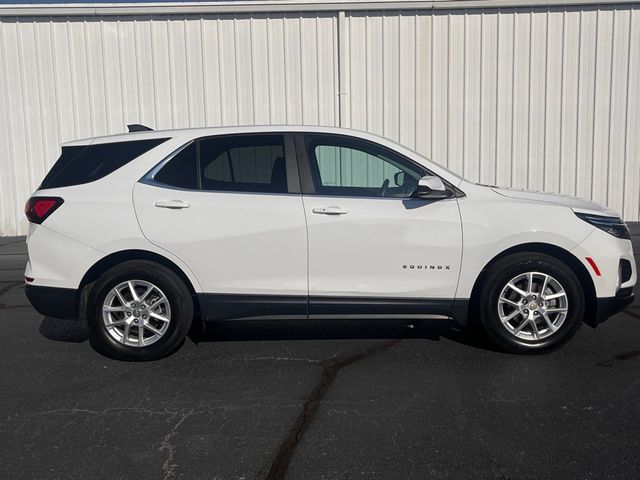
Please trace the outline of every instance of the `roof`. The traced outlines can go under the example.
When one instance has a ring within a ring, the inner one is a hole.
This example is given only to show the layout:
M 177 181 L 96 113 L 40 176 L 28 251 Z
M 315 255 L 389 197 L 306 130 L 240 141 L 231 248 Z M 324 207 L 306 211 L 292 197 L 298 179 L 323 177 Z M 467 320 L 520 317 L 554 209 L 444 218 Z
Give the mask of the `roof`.
M 161 1 L 150 2 L 142 0 L 130 0 L 123 2 L 100 0 L 88 2 L 71 2 L 64 0 L 33 0 L 26 2 L 17 2 L 13 0 L 0 0 L 0 16 L 47 16 L 62 15 L 66 16 L 81 15 L 139 15 L 164 14 L 244 13 L 275 12 L 374 10 L 429 10 L 463 8 L 487 8 L 582 5 L 634 3 L 634 0 L 431 0 L 355 0 L 239 0 Z
M 369 137 L 378 141 L 388 140 L 370 133 L 358 130 L 331 126 L 291 125 L 250 125 L 246 126 L 229 126 L 207 127 L 140 131 L 123 133 L 80 139 L 64 143 L 64 146 L 82 145 L 90 143 L 95 144 L 166 137 L 174 138 L 178 137 L 188 139 L 206 136 L 229 134 L 258 133 L 289 133 L 296 132 L 319 133 L 347 134 L 364 138 Z

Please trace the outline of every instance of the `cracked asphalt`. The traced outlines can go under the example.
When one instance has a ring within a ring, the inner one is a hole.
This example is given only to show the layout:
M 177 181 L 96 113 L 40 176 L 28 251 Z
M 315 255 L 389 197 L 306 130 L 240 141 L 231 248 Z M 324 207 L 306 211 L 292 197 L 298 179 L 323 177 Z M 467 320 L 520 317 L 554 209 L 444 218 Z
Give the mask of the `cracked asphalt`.
M 494 351 L 483 341 L 444 322 L 336 321 L 218 323 L 210 326 L 204 334 L 193 335 L 175 355 L 155 363 L 123 363 L 103 358 L 92 350 L 83 324 L 45 318 L 36 313 L 25 298 L 22 277 L 26 260 L 24 238 L 0 238 L 0 479 L 330 479 L 493 478 L 497 479 L 640 478 L 640 303 L 636 303 L 595 330 L 584 326 L 568 346 L 545 356 L 513 356 Z M 640 253 L 640 226 L 633 225 L 635 250 Z

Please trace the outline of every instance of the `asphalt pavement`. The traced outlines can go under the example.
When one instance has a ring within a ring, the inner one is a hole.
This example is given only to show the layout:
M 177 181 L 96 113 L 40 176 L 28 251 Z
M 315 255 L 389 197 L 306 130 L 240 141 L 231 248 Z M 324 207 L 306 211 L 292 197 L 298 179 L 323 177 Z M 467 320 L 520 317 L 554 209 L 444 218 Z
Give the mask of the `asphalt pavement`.
M 640 304 L 636 303 L 594 330 L 585 325 L 570 343 L 555 353 L 538 356 L 517 356 L 497 352 L 483 340 L 446 322 L 359 321 L 220 322 L 189 338 L 181 350 L 165 360 L 149 363 L 124 363 L 104 358 L 92 350 L 84 324 L 42 317 L 31 308 L 24 294 L 23 271 L 26 260 L 24 238 L 0 238 L 0 479 L 414 479 L 469 478 L 496 479 L 631 479 L 640 477 Z M 640 227 L 633 225 L 635 250 L 640 253 Z

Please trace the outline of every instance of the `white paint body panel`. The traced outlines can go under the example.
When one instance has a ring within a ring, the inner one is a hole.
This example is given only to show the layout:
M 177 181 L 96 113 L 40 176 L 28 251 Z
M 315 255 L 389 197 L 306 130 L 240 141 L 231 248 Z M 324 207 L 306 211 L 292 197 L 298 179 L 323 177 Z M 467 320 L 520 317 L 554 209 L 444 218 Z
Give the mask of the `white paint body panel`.
M 470 298 L 475 280 L 483 268 L 498 254 L 512 247 L 530 243 L 538 243 L 554 245 L 574 254 L 579 261 L 584 264 L 594 282 L 597 297 L 613 297 L 619 286 L 617 282 L 619 259 L 624 258 L 631 259 L 633 278 L 630 283 L 635 284 L 635 262 L 632 255 L 631 241 L 618 239 L 593 227 L 576 216 L 573 210 L 600 215 L 618 215 L 608 209 L 576 198 L 542 194 L 538 192 L 520 192 L 516 195 L 508 196 L 499 193 L 490 187 L 463 182 L 460 186 L 468 196 L 459 200 L 464 236 L 464 248 L 461 277 L 456 298 Z M 587 255 L 593 257 L 603 274 L 598 277 L 586 260 Z M 586 241 L 592 236 L 599 241 Z
M 307 295 L 307 243 L 305 219 L 300 195 L 282 195 L 218 192 L 196 192 L 176 190 L 138 183 L 134 189 L 134 201 L 141 228 L 147 239 L 159 247 L 174 254 L 188 264 L 199 280 L 203 292 L 213 293 L 277 294 L 284 295 Z M 189 208 L 174 210 L 154 206 L 155 201 L 180 200 L 190 204 Z
M 611 235 L 596 229 L 571 252 L 579 259 L 591 273 L 591 267 L 585 259 L 588 255 L 596 262 L 601 272 L 600 276 L 592 275 L 598 297 L 614 297 L 618 289 L 632 287 L 637 283 L 637 269 L 631 241 L 614 239 L 611 242 Z M 618 263 L 620 259 L 625 259 L 630 262 L 632 269 L 632 275 L 628 281 L 621 283 L 618 277 Z
M 457 284 L 462 252 L 462 232 L 456 199 L 430 203 L 415 199 L 408 200 L 385 198 L 331 197 L 306 195 L 304 199 L 309 239 L 309 294 L 323 296 L 375 296 L 399 298 L 454 298 Z M 346 211 L 344 215 L 329 215 L 313 213 L 313 209 L 336 206 Z
M 585 265 L 594 282 L 597 297 L 613 297 L 619 288 L 635 285 L 637 274 L 630 240 L 619 240 L 576 217 L 573 209 L 600 215 L 616 213 L 580 199 L 525 192 L 506 194 L 489 187 L 470 183 L 402 146 L 367 133 L 335 128 L 281 126 L 277 127 L 243 127 L 149 132 L 78 141 L 74 144 L 153 138 L 171 139 L 100 180 L 88 184 L 38 191 L 38 195 L 61 196 L 65 203 L 39 226 L 31 226 L 28 244 L 30 261 L 25 274 L 35 278 L 34 285 L 77 288 L 86 272 L 102 257 L 125 250 L 144 250 L 162 255 L 177 265 L 189 279 L 196 292 L 250 294 L 354 296 L 437 299 L 446 298 L 469 299 L 477 276 L 493 258 L 512 247 L 530 243 L 551 244 L 572 253 Z M 400 152 L 461 189 L 465 196 L 409 208 L 414 200 L 380 199 L 283 194 L 218 193 L 170 189 L 139 183 L 140 179 L 172 152 L 194 138 L 215 135 L 260 132 L 322 132 L 360 137 Z M 618 284 L 618 264 L 621 257 L 632 261 L 633 277 L 623 285 Z M 191 204 L 187 210 L 169 210 L 154 207 L 155 201 L 180 200 Z M 313 214 L 313 208 L 335 206 L 348 211 L 346 215 L 330 216 Z M 403 269 L 404 264 L 449 265 L 451 269 L 435 270 Z M 602 275 L 596 276 L 584 258 L 590 256 L 596 261 Z

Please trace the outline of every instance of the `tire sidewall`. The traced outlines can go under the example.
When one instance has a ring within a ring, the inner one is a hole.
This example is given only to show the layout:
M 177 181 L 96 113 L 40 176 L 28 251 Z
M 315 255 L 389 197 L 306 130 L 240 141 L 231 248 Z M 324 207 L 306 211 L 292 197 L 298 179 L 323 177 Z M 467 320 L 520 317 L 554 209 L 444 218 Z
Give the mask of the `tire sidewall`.
M 513 353 L 540 353 L 552 350 L 566 343 L 575 333 L 581 325 L 584 314 L 584 293 L 578 279 L 568 266 L 552 257 L 545 255 L 538 254 L 534 255 L 518 255 L 511 258 L 508 257 L 497 263 L 490 271 L 487 279 L 488 285 L 483 295 L 481 319 L 488 335 L 502 348 Z M 503 326 L 498 314 L 498 300 L 502 290 L 509 281 L 518 275 L 527 272 L 538 272 L 550 275 L 559 282 L 567 294 L 568 314 L 558 331 L 542 340 L 530 341 L 518 338 L 512 334 Z
M 87 316 L 92 342 L 99 351 L 109 357 L 124 360 L 140 361 L 153 360 L 164 357 L 177 349 L 184 339 L 189 329 L 193 315 L 193 306 L 191 296 L 181 279 L 168 269 L 156 265 L 151 262 L 128 262 L 108 270 L 95 285 L 89 297 L 87 312 Z M 161 338 L 152 344 L 144 347 L 134 347 L 121 344 L 109 334 L 102 318 L 102 310 L 105 298 L 114 286 L 129 280 L 141 280 L 149 282 L 158 287 L 167 297 L 171 310 L 171 319 L 167 330 Z

